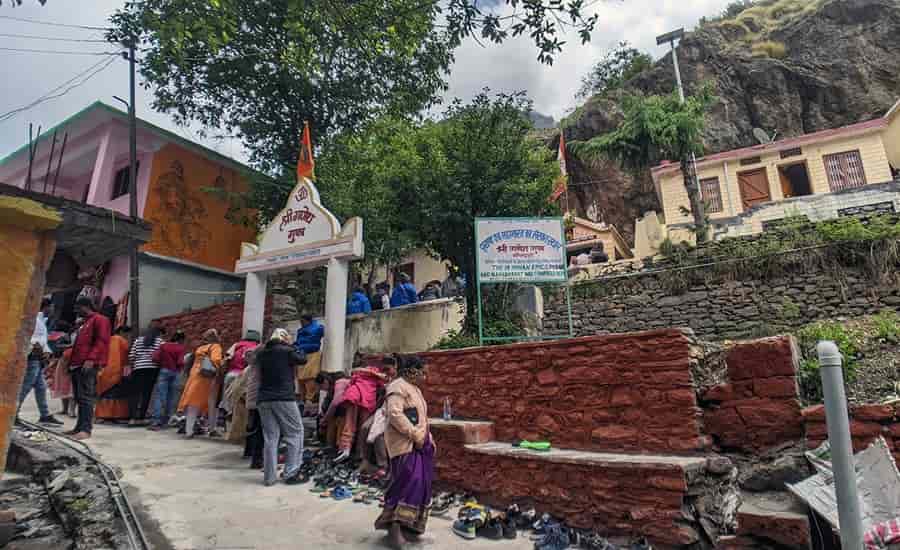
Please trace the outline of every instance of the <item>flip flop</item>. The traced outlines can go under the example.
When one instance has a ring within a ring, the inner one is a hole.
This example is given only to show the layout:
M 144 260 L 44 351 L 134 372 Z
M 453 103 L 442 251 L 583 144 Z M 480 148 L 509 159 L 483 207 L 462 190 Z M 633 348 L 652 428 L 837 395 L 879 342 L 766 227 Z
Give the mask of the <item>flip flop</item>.
M 332 491 L 332 497 L 336 500 L 345 500 L 353 497 L 352 492 L 347 487 L 343 486 L 339 486 Z

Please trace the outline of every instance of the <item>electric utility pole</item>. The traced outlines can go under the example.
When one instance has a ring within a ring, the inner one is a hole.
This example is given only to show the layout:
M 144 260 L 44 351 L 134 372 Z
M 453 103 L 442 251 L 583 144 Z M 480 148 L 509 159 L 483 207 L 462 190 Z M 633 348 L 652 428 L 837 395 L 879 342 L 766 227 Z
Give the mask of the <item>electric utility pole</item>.
M 138 219 L 137 198 L 137 156 L 136 133 L 136 109 L 135 38 L 131 37 L 128 44 L 129 78 L 130 97 L 128 106 L 129 116 L 129 154 L 130 158 L 129 173 L 129 216 L 133 222 Z M 136 242 L 130 249 L 130 280 L 129 301 L 132 336 L 136 338 L 140 333 L 139 300 L 139 273 L 138 246 Z

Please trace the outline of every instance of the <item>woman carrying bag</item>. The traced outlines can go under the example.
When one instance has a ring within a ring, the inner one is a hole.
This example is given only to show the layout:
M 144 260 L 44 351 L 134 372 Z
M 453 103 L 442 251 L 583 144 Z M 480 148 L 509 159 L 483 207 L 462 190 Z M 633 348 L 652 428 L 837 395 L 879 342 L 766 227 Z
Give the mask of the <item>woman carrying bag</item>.
M 223 362 L 223 349 L 219 342 L 218 332 L 214 329 L 210 329 L 203 333 L 203 344 L 194 351 L 193 363 L 188 380 L 184 388 L 178 407 L 178 411 L 183 411 L 186 417 L 185 431 L 187 439 L 194 438 L 194 428 L 198 415 L 209 414 L 210 432 L 214 430 L 217 419 L 216 409 L 210 410 L 210 396 L 215 389 L 217 393 L 216 381 Z

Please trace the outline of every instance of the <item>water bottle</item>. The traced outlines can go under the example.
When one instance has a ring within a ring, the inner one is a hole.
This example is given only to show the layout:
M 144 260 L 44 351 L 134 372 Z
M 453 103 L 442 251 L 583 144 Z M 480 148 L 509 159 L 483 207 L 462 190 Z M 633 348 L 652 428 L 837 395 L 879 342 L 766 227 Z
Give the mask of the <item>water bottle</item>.
M 443 404 L 443 414 L 442 416 L 443 420 L 447 421 L 451 420 L 452 417 L 451 402 L 449 397 L 445 397 Z

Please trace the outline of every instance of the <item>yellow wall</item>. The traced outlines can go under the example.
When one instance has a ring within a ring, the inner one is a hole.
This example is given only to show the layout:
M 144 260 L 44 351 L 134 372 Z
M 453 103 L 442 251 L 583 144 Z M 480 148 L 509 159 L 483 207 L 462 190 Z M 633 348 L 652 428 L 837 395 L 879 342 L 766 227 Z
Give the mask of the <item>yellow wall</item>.
M 900 169 L 900 117 L 894 115 L 889 122 L 888 127 L 882 132 L 882 136 L 889 163 L 896 169 Z
M 665 224 L 660 223 L 659 216 L 654 212 L 648 212 L 643 216 L 635 220 L 635 245 L 633 251 L 634 257 L 640 259 L 653 256 L 658 253 L 660 243 L 667 237 Z
M 234 192 L 246 190 L 246 185 L 237 172 L 171 143 L 155 154 L 150 179 L 150 188 L 143 216 L 153 224 L 152 239 L 142 248 L 146 251 L 190 261 L 231 272 L 239 256 L 242 242 L 255 242 L 256 231 L 251 228 L 229 222 L 226 217 L 228 206 L 226 202 L 202 190 L 219 186 Z
M 416 250 L 397 265 L 410 263 L 414 263 L 415 267 L 415 285 L 418 290 L 422 290 L 427 283 L 433 280 L 437 280 L 443 282 L 447 276 L 447 262 L 443 262 L 428 255 L 425 250 Z M 376 271 L 375 284 L 387 280 L 393 288 L 395 283 L 388 275 L 388 267 L 381 267 Z
M 794 164 L 805 160 L 813 193 L 830 193 L 823 157 L 827 155 L 859 149 L 867 183 L 880 183 L 892 180 L 886 147 L 879 132 L 837 139 L 802 146 L 802 155 L 781 159 L 778 150 L 760 155 L 760 163 L 741 166 L 739 158 L 699 168 L 698 173 L 700 179 L 719 177 L 724 212 L 710 214 L 710 218 L 714 219 L 739 215 L 743 210 L 738 183 L 738 173 L 757 169 L 762 167 L 766 169 L 772 201 L 784 199 L 778 171 L 779 166 Z M 691 216 L 682 214 L 679 206 L 690 207 L 680 171 L 661 176 L 660 183 L 666 225 L 692 222 Z M 896 152 L 900 158 L 900 127 L 892 129 L 899 137 L 892 142 Z
M 610 260 L 618 259 L 615 256 L 617 251 L 620 259 L 625 259 L 630 258 L 632 254 L 630 250 L 621 239 L 617 239 L 612 229 L 599 230 L 581 225 L 576 220 L 572 233 L 574 238 L 567 244 L 574 246 L 580 244 L 574 239 L 585 238 L 599 239 L 602 242 L 604 249 Z
M 58 226 L 61 220 L 59 213 L 28 199 L 0 195 L 0 248 L 5 256 L 0 264 L 0 278 L 3 282 L 0 292 L 0 476 L 4 470 L 8 446 L 8 438 L 18 404 L 18 396 L 24 376 L 30 338 L 34 330 L 36 316 L 44 288 L 45 274 L 54 253 L 56 245 L 54 233 L 49 230 Z

